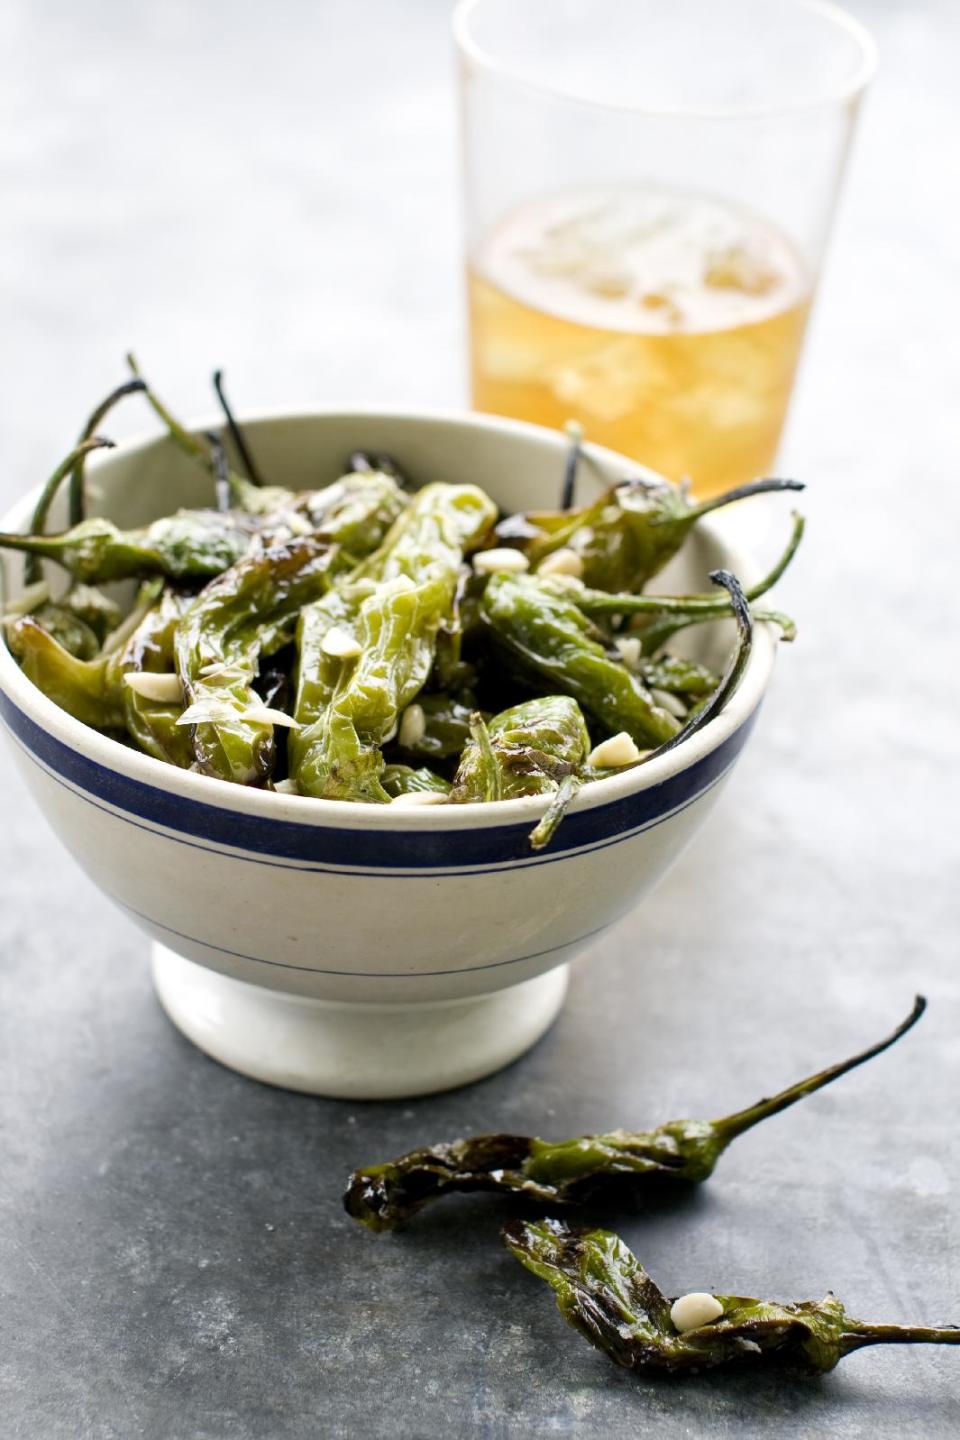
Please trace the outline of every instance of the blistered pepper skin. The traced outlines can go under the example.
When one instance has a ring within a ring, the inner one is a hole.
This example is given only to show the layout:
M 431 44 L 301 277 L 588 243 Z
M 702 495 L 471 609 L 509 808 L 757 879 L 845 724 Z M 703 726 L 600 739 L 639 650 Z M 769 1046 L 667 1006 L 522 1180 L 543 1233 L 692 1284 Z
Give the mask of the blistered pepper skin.
M 483 612 L 498 642 L 525 668 L 557 690 L 571 696 L 611 734 L 625 731 L 642 749 L 657 746 L 670 739 L 678 730 L 677 720 L 656 703 L 643 682 L 610 656 L 594 636 L 589 622 L 573 601 L 551 591 L 547 584 L 530 575 L 495 574 L 490 580 L 483 599 Z
M 381 782 L 383 744 L 396 733 L 400 716 L 424 686 L 434 662 L 437 633 L 450 612 L 464 555 L 481 543 L 495 521 L 497 511 L 487 496 L 474 486 L 432 484 L 420 491 L 395 523 L 380 549 L 357 567 L 337 591 L 301 618 L 298 690 L 295 717 L 300 728 L 290 739 L 290 773 L 302 793 L 322 798 L 384 803 L 390 799 Z M 353 636 L 359 653 L 346 658 L 325 653 L 324 639 L 335 626 Z

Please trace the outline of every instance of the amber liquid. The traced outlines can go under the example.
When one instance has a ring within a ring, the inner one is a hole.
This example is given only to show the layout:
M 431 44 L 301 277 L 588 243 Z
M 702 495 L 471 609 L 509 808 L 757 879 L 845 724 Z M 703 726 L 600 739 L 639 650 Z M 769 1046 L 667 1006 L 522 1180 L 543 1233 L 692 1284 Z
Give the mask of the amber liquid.
M 809 289 L 799 258 L 781 234 L 756 217 L 710 199 L 659 190 L 593 190 L 548 197 L 514 212 L 489 239 L 471 265 L 469 275 L 473 403 L 477 409 L 557 427 L 576 418 L 589 438 L 624 453 L 677 481 L 689 477 L 696 492 L 704 496 L 771 471 L 789 399 L 809 309 Z

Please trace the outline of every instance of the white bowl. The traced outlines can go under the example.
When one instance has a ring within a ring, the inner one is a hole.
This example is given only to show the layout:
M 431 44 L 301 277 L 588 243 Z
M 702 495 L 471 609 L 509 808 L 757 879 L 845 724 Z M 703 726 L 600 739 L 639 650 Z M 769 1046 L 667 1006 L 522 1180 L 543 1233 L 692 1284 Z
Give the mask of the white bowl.
M 275 1084 L 330 1096 L 377 1099 L 425 1093 L 477 1079 L 510 1062 L 542 1036 L 563 1003 L 569 963 L 649 892 L 707 815 L 749 734 L 774 662 L 775 638 L 761 625 L 741 686 L 723 712 L 686 743 L 647 765 L 584 788 L 547 851 L 534 855 L 526 838 L 546 804 L 538 797 L 495 804 L 405 809 L 322 801 L 241 788 L 165 765 L 80 725 L 40 692 L 0 644 L 0 710 L 26 781 L 60 839 L 99 887 L 155 942 L 155 977 L 161 1000 L 175 1023 L 209 1054 L 244 1073 Z M 555 505 L 567 442 L 553 431 L 487 416 L 317 411 L 256 416 L 245 423 L 265 474 L 294 488 L 324 484 L 340 473 L 345 455 L 359 447 L 390 452 L 421 482 L 441 479 L 482 485 L 507 510 Z M 96 507 L 124 526 L 142 522 L 182 504 L 210 503 L 209 480 L 164 438 L 124 444 L 89 467 L 101 497 Z M 700 524 L 657 585 L 665 591 L 708 590 L 707 572 L 722 563 L 749 582 L 756 570 L 732 547 L 722 514 Z M 578 480 L 581 498 L 639 467 L 593 446 Z M 731 638 L 727 622 L 693 629 L 686 638 L 696 653 L 720 663 Z M 35 496 L 27 496 L 2 521 L 3 530 L 26 529 Z M 22 563 L 9 555 L 3 561 L 5 599 L 20 592 Z

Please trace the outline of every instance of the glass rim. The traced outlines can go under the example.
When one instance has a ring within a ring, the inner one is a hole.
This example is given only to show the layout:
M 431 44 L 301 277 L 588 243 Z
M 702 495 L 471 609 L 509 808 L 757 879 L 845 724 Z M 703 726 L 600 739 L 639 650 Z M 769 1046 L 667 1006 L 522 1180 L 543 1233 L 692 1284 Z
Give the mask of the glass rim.
M 875 74 L 878 61 L 877 46 L 871 34 L 859 20 L 831 0 L 777 0 L 780 5 L 822 16 L 853 39 L 860 51 L 859 62 L 850 80 L 829 95 L 783 103 L 700 107 L 684 105 L 670 106 L 608 102 L 576 95 L 566 90 L 533 80 L 522 72 L 500 62 L 476 42 L 469 27 L 472 15 L 487 0 L 458 0 L 452 15 L 451 26 L 456 46 L 463 57 L 495 79 L 542 98 L 595 110 L 673 120 L 724 120 L 759 119 L 806 113 L 845 105 L 862 94 Z

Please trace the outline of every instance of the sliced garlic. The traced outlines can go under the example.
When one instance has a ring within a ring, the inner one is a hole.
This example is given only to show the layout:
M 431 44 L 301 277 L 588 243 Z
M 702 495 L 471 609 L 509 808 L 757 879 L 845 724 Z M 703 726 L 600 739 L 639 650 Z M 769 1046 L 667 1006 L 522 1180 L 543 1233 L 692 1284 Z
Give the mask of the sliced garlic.
M 584 563 L 581 557 L 572 549 L 563 547 L 550 554 L 537 566 L 537 575 L 568 575 L 578 578 L 582 577 L 584 570 Z
M 250 723 L 278 726 L 294 729 L 299 729 L 300 725 L 294 718 L 281 710 L 263 705 L 252 705 L 243 710 L 238 717 L 242 721 Z
M 723 1315 L 723 1306 L 714 1295 L 704 1292 L 692 1292 L 676 1299 L 671 1307 L 670 1318 L 678 1332 L 683 1333 L 712 1323 Z
M 415 791 L 397 795 L 392 799 L 391 804 L 397 806 L 414 807 L 443 804 L 447 803 L 447 794 L 436 791 Z
M 651 751 L 640 751 L 629 734 L 624 731 L 619 733 L 595 746 L 589 754 L 587 762 L 590 767 L 598 769 L 616 768 L 630 765 L 644 758 Z
M 424 711 L 421 705 L 414 703 L 405 708 L 400 722 L 398 740 L 401 747 L 407 749 L 413 749 L 422 739 L 426 730 L 426 720 Z
M 342 627 L 333 625 L 325 634 L 321 642 L 321 648 L 325 654 L 339 659 L 355 658 L 362 653 L 362 647 L 355 637 Z
M 180 677 L 175 673 L 141 672 L 125 672 L 124 681 L 134 693 L 149 701 L 160 703 L 181 703 L 183 698 Z
M 642 655 L 642 645 L 640 639 L 636 637 L 617 637 L 614 642 L 624 666 L 631 670 L 638 670 Z
M 526 555 L 516 549 L 503 547 L 480 551 L 472 557 L 474 571 L 481 574 L 490 574 L 500 572 L 520 573 L 529 570 L 529 561 Z
M 199 676 L 207 681 L 218 681 L 222 679 L 240 680 L 253 679 L 252 672 L 249 668 L 238 663 L 218 662 L 212 662 L 201 667 L 198 672 Z
M 236 723 L 239 717 L 235 707 L 226 701 L 204 698 L 189 706 L 175 722 L 180 726 L 206 723 L 223 724 Z
M 314 528 L 307 517 L 298 511 L 289 511 L 284 514 L 284 523 L 295 536 L 311 536 L 314 532 Z
M 299 788 L 295 780 L 289 778 L 274 782 L 273 787 L 274 792 L 285 795 L 299 795 Z

